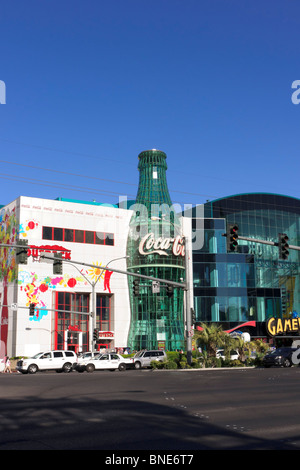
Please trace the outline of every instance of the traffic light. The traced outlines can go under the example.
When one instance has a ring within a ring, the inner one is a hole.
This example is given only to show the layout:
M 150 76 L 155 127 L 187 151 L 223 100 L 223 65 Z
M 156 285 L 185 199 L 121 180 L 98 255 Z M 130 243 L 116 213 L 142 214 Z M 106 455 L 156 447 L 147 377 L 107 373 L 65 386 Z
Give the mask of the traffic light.
M 167 285 L 166 289 L 167 291 L 167 295 L 168 297 L 172 297 L 174 293 L 174 287 L 171 285 Z
M 35 305 L 37 304 L 31 303 L 30 302 L 29 309 L 29 314 L 30 316 L 34 316 L 35 312 Z
M 93 334 L 93 340 L 96 341 L 99 339 L 99 334 L 98 329 L 94 329 Z
M 196 314 L 194 309 L 192 307 L 191 309 L 191 321 L 192 325 L 195 325 L 196 321 Z
M 133 290 L 134 296 L 138 296 L 139 294 L 139 280 L 135 279 L 133 282 Z
M 238 225 L 236 224 L 228 224 L 227 227 L 226 237 L 227 239 L 227 251 L 232 252 L 233 252 L 237 251 L 238 243 Z
M 61 259 L 54 259 L 53 266 L 53 274 L 59 275 L 63 274 L 62 258 L 62 254 L 60 253 L 56 254 L 55 253 L 55 257 Z
M 279 257 L 279 259 L 283 260 L 287 260 L 289 255 L 289 246 L 288 242 L 289 238 L 285 233 L 279 233 L 278 236 Z
M 28 260 L 28 240 L 19 240 L 17 241 L 16 256 L 16 263 L 19 264 L 27 264 Z

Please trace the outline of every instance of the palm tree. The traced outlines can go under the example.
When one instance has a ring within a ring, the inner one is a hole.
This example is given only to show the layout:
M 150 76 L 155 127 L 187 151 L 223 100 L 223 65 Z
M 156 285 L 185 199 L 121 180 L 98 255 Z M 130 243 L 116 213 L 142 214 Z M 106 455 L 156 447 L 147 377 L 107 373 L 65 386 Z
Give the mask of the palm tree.
M 226 333 L 222 329 L 221 325 L 201 323 L 201 330 L 196 330 L 194 336 L 197 346 L 201 346 L 201 348 L 206 350 L 208 357 L 216 357 L 217 349 L 225 345 L 225 339 Z
M 252 351 L 250 352 L 254 352 L 257 360 L 259 361 L 266 353 L 269 350 L 270 346 L 267 342 L 266 344 L 262 339 L 255 339 L 249 343 L 249 349 Z
M 236 349 L 236 343 L 235 338 L 230 335 L 231 334 L 224 333 L 224 355 L 226 359 L 230 359 L 232 350 Z
M 241 337 L 239 336 L 234 339 L 235 343 L 235 348 L 238 352 L 240 361 L 245 362 L 247 354 L 247 352 L 249 348 L 249 342 L 245 342 L 245 340 Z

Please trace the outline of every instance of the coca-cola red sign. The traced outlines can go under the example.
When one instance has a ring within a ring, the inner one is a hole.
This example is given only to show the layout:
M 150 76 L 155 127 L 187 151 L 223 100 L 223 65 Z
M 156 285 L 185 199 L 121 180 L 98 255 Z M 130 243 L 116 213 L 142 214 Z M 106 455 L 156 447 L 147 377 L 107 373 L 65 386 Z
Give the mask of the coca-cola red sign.
M 79 325 L 69 325 L 68 330 L 70 331 L 79 332 L 81 331 Z
M 41 254 L 45 254 L 51 253 L 55 254 L 57 253 L 61 253 L 63 259 L 71 260 L 71 250 L 69 250 L 61 246 L 57 245 L 43 245 L 39 246 L 29 245 L 27 253 L 29 258 L 29 256 L 33 256 L 34 258 L 38 258 Z
M 99 338 L 114 338 L 114 332 L 110 331 L 99 331 Z
M 169 237 L 160 237 L 156 239 L 155 238 L 153 233 L 149 233 L 143 237 L 139 245 L 139 253 L 143 255 L 149 255 L 155 253 L 164 256 L 168 256 L 172 253 L 176 256 L 185 256 L 185 244 L 184 237 L 179 235 L 173 238 Z

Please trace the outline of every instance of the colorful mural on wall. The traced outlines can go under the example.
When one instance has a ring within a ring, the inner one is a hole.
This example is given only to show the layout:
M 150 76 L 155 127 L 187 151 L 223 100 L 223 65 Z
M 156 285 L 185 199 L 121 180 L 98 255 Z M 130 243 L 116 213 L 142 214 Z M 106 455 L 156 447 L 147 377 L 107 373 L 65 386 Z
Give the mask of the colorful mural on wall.
M 104 291 L 111 293 L 110 284 L 111 271 L 104 271 L 98 263 L 94 267 L 87 270 L 81 270 L 81 274 L 71 276 L 68 274 L 39 277 L 37 273 L 27 270 L 23 270 L 19 272 L 18 283 L 20 290 L 26 294 L 26 305 L 28 308 L 31 303 L 36 304 L 35 316 L 29 317 L 30 321 L 35 321 L 40 322 L 48 313 L 46 302 L 46 294 L 48 294 L 49 290 L 54 290 L 58 287 L 68 290 L 77 287 L 90 285 L 92 283 L 103 280 L 103 285 Z
M 26 238 L 28 235 L 29 231 L 36 229 L 39 225 L 39 222 L 31 219 L 25 222 L 27 223 L 23 224 L 23 223 L 19 225 L 19 231 L 20 237 L 22 237 Z
M 40 276 L 38 272 L 27 267 L 23 269 L 19 266 L 19 274 L 16 262 L 15 249 L 0 246 L 0 261 L 1 265 L 0 274 L 0 281 L 2 285 L 0 292 L 0 358 L 3 358 L 7 353 L 8 325 L 9 316 L 8 313 L 8 288 L 16 279 L 20 290 L 26 294 L 26 308 L 32 303 L 36 304 L 35 315 L 29 317 L 29 321 L 39 322 L 49 314 L 47 307 L 49 300 L 49 291 L 59 288 L 67 290 L 80 289 L 81 286 L 87 286 L 97 282 L 103 282 L 103 290 L 111 294 L 110 283 L 110 278 L 113 272 L 102 269 L 102 264 L 98 262 L 94 263 L 94 267 L 88 269 L 83 269 L 77 274 L 72 276 L 66 273 L 62 275 L 56 275 Z M 29 220 L 22 224 L 18 223 L 16 215 L 16 208 L 0 210 L 0 244 L 12 245 L 16 243 L 18 238 L 28 238 L 29 232 L 39 228 L 39 222 L 35 220 Z M 29 256 L 35 256 L 35 251 L 40 251 L 33 249 L 29 252 Z M 69 253 L 64 253 L 64 259 L 70 259 Z
M 103 280 L 104 284 L 104 291 L 111 292 L 110 287 L 110 277 L 112 272 L 103 270 L 101 263 L 95 262 L 93 268 L 86 270 L 82 269 L 78 275 L 72 276 L 68 274 L 64 274 L 60 276 L 53 276 L 39 277 L 37 273 L 33 271 L 25 270 L 19 271 L 18 282 L 21 291 L 25 293 L 27 298 L 26 303 L 27 308 L 33 302 L 36 306 L 34 316 L 29 317 L 30 321 L 40 322 L 48 313 L 46 301 L 49 290 L 53 290 L 59 287 L 68 290 L 76 287 L 85 286 Z M 34 246 L 29 252 L 29 256 L 33 256 L 37 261 L 39 258 L 40 251 L 48 251 L 51 247 L 63 252 L 63 258 L 67 259 L 71 259 L 69 250 L 65 250 L 62 246 L 43 246 L 38 247 Z M 38 220 L 30 219 L 19 225 L 19 231 L 20 237 L 27 238 L 31 231 L 38 229 L 40 224 Z
M 3 358 L 7 353 L 8 323 L 8 285 L 16 279 L 17 273 L 17 267 L 15 261 L 15 250 L 11 248 L 0 246 L 0 261 L 1 265 L 0 274 L 0 280 L 2 284 L 2 289 L 0 301 L 1 302 L 0 327 L 0 358 Z M 6 244 L 11 245 L 16 242 L 17 234 L 16 207 L 14 208 L 0 211 L 0 244 Z

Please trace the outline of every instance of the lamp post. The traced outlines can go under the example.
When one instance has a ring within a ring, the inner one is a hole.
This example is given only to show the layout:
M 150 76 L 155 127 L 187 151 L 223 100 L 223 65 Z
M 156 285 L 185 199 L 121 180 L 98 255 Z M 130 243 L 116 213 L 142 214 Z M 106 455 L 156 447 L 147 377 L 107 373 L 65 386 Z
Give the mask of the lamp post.
M 189 240 L 188 237 L 185 237 L 185 259 L 186 281 L 185 297 L 186 315 L 186 333 L 187 355 L 187 362 L 190 366 L 192 362 L 192 338 L 191 334 L 192 330 L 191 307 L 190 294 L 191 296 L 191 279 L 189 271 L 191 252 L 189 244 Z
M 92 282 L 88 281 L 90 284 L 92 288 L 92 307 L 91 318 L 89 335 L 89 339 L 90 351 L 93 351 L 93 333 L 96 328 L 96 309 L 97 305 L 96 298 L 96 290 L 95 288 L 97 283 L 103 274 L 106 269 L 102 269 L 101 272 L 95 282 Z M 109 264 L 115 261 L 128 258 L 127 254 L 126 256 L 115 258 L 111 260 L 106 264 L 105 268 L 107 268 Z

